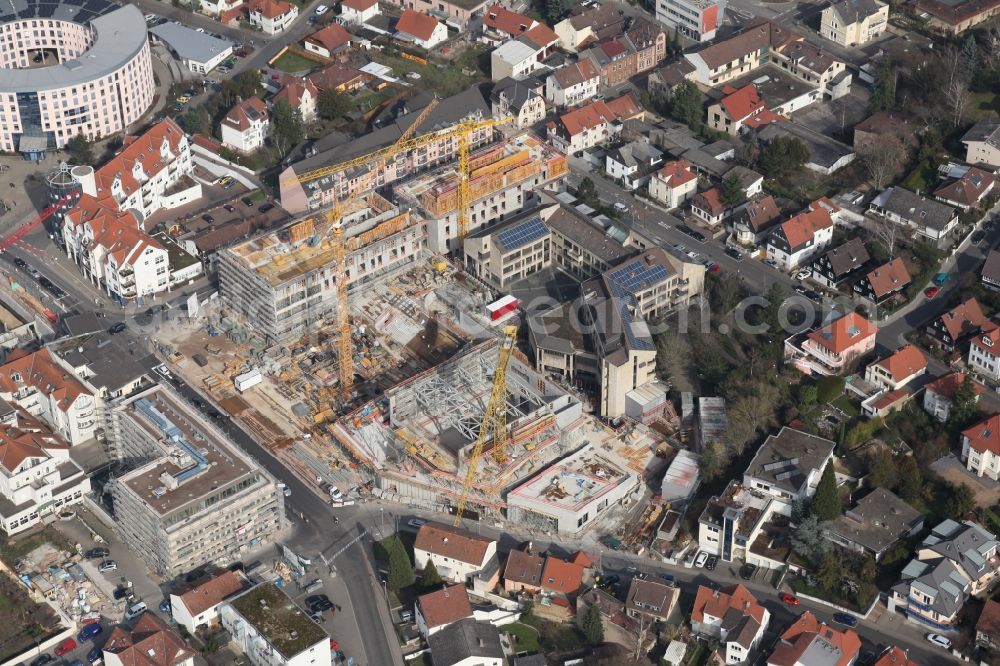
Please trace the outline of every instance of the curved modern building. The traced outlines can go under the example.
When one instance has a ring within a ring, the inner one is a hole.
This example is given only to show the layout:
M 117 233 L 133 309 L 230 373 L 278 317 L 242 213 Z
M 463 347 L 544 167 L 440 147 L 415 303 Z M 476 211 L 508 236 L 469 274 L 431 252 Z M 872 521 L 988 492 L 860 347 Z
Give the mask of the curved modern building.
M 27 157 L 41 156 L 46 148 L 62 147 L 72 136 L 81 133 L 91 141 L 121 131 L 140 118 L 153 101 L 155 88 L 145 20 L 141 11 L 132 5 L 120 6 L 108 0 L 1 0 L 0 5 L 0 151 L 19 151 Z

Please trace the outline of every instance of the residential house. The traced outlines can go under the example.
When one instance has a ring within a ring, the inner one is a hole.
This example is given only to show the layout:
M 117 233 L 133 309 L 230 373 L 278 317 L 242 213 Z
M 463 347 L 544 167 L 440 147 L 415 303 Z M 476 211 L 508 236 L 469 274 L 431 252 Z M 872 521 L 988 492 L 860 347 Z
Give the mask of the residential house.
M 653 99 L 662 104 L 669 103 L 675 90 L 683 83 L 689 80 L 688 76 L 693 73 L 694 68 L 687 60 L 683 59 L 659 68 L 650 73 L 647 82 L 647 89 Z
M 618 3 L 611 0 L 598 5 L 578 5 L 569 17 L 556 24 L 554 29 L 559 38 L 559 46 L 570 52 L 576 52 L 588 44 L 621 34 L 626 20 L 626 15 Z
M 966 464 L 968 470 L 980 478 L 985 477 L 995 481 L 1000 480 L 1000 434 L 1000 414 L 995 414 L 965 430 L 961 435 L 962 449 L 961 458 Z
M 271 105 L 284 101 L 291 108 L 299 111 L 304 122 L 309 123 L 315 121 L 317 117 L 317 104 L 319 91 L 309 78 L 287 77 L 282 86 L 271 100 Z
M 141 614 L 133 625 L 115 625 L 102 641 L 102 651 L 103 663 L 109 666 L 153 666 L 193 666 L 195 653 L 180 636 L 173 632 L 164 621 L 151 612 Z
M 660 25 L 638 17 L 625 32 L 601 42 L 581 54 L 580 59 L 590 59 L 600 72 L 602 88 L 616 88 L 633 77 L 651 70 L 666 58 L 666 34 Z
M 761 605 L 749 590 L 740 583 L 726 588 L 714 588 L 699 585 L 691 615 L 691 627 L 693 632 L 718 640 L 724 663 L 729 664 L 741 664 L 747 661 L 751 653 L 759 645 L 771 618 L 769 611 Z
M 934 191 L 935 198 L 951 206 L 967 211 L 979 207 L 984 198 L 994 192 L 998 181 L 996 175 L 991 172 L 975 167 L 971 167 L 959 178 L 951 181 Z
M 251 0 L 248 5 L 248 17 L 251 26 L 260 28 L 262 32 L 272 36 L 285 30 L 291 25 L 298 16 L 298 6 L 285 0 Z
M 405 9 L 395 27 L 395 37 L 402 41 L 412 43 L 426 50 L 430 50 L 448 39 L 448 31 L 446 25 L 438 20 L 433 16 L 411 9 Z
M 306 37 L 303 41 L 303 45 L 306 51 L 316 54 L 325 58 L 333 58 L 340 55 L 345 55 L 351 46 L 352 36 L 338 23 L 330 23 L 329 25 Z M 373 4 L 377 9 L 377 1 Z
M 917 147 L 919 140 L 913 127 L 908 119 L 898 114 L 886 112 L 876 112 L 853 127 L 853 146 L 856 151 L 863 151 L 874 144 L 882 137 L 888 135 L 895 135 L 906 149 L 913 149 Z
M 707 123 L 710 128 L 717 131 L 726 133 L 732 136 L 737 136 L 752 126 L 749 121 L 768 109 L 755 84 L 750 83 L 737 90 L 727 85 L 723 87 L 723 98 L 718 102 L 709 106 L 707 110 Z
M 995 653 L 1000 651 L 1000 603 L 992 599 L 987 599 L 976 624 L 976 632 L 975 639 L 976 645 Z
M 479 40 L 491 46 L 495 47 L 511 39 L 518 37 L 534 26 L 538 25 L 537 21 L 524 15 L 517 13 L 498 4 L 492 4 L 485 10 L 482 21 L 483 27 Z
M 631 584 L 625 597 L 625 611 L 627 615 L 639 621 L 666 622 L 679 599 L 680 589 L 672 584 L 658 579 L 650 578 L 642 578 L 637 576 L 632 578 Z
M 672 31 L 676 30 L 681 34 L 697 42 L 709 42 L 715 38 L 719 26 L 723 22 L 726 5 L 725 0 L 656 0 L 656 19 L 665 25 Z
M 870 364 L 865 370 L 865 381 L 881 390 L 893 391 L 901 388 L 922 375 L 926 372 L 927 364 L 925 357 L 918 347 L 912 344 L 907 344 L 888 356 Z
M 677 208 L 694 195 L 696 191 L 698 180 L 696 175 L 691 171 L 690 164 L 683 159 L 668 162 L 652 174 L 648 186 L 649 196 L 669 209 Z
M 970 348 L 967 361 L 970 369 L 980 375 L 995 382 L 1000 381 L 1000 327 L 989 321 L 983 328 L 980 335 L 975 336 L 970 339 Z
M 311 73 L 306 77 L 319 91 L 328 90 L 334 90 L 338 92 L 349 93 L 359 90 L 364 87 L 369 79 L 368 75 L 346 64 L 338 62 L 331 62 L 320 69 Z
M 215 17 L 232 12 L 232 13 L 241 14 L 243 9 L 244 0 L 201 0 L 199 12 L 209 16 Z
M 548 128 L 548 137 L 553 146 L 565 153 L 576 153 L 599 145 L 620 134 L 624 121 L 642 116 L 643 112 L 641 107 L 629 94 L 609 101 L 595 101 L 559 116 L 557 122 L 550 122 Z
M 464 584 L 468 577 L 487 568 L 489 562 L 496 557 L 496 541 L 459 529 L 436 523 L 425 523 L 419 529 L 414 546 L 414 559 L 416 568 L 423 569 L 428 560 L 432 561 L 443 579 Z
M 473 618 L 473 612 L 465 585 L 456 583 L 433 592 L 419 596 L 415 605 L 415 619 L 419 632 L 425 639 L 454 623 L 467 618 Z
M 500 117 L 513 116 L 516 120 L 516 127 L 521 128 L 527 128 L 541 121 L 545 116 L 545 101 L 539 90 L 541 84 L 532 80 L 518 81 L 512 78 L 506 78 L 501 80 L 494 86 L 490 96 L 491 108 L 495 116 Z
M 734 179 L 739 183 L 745 197 L 748 199 L 755 197 L 763 193 L 763 184 L 764 178 L 762 174 L 741 165 L 736 165 L 724 174 L 724 179 Z M 732 156 L 727 157 L 719 156 L 718 159 L 732 159 Z M 728 142 L 719 142 L 731 146 L 733 145 Z M 705 147 L 706 151 L 710 146 Z M 733 150 L 733 157 L 736 151 Z
M 772 260 L 781 270 L 792 270 L 806 263 L 814 256 L 826 248 L 832 242 L 834 225 L 828 209 L 814 204 L 810 209 L 796 215 L 773 229 L 768 238 L 766 248 L 768 259 Z
M 583 580 L 586 570 L 591 564 L 590 560 L 582 553 L 578 552 L 569 560 L 564 560 L 550 554 L 546 556 L 541 581 L 541 592 L 544 597 L 571 600 L 576 598 L 583 584 Z
M 958 388 L 968 378 L 964 372 L 951 372 L 936 379 L 925 386 L 923 404 L 924 410 L 941 422 L 947 422 L 949 416 L 953 398 Z M 978 400 L 983 388 L 973 381 L 975 392 L 975 400 Z
M 566 64 L 556 69 L 546 78 L 545 93 L 546 99 L 556 106 L 561 107 L 573 106 L 593 98 L 599 90 L 601 78 L 600 72 L 590 58 L 585 58 L 575 62 Z
M 981 280 L 985 288 L 994 291 L 1000 291 L 1000 250 L 991 250 L 985 262 L 981 272 Z
M 775 435 L 770 435 L 755 455 L 743 476 L 743 487 L 775 499 L 780 503 L 774 510 L 783 515 L 790 515 L 792 504 L 812 497 L 824 469 L 832 460 L 835 443 L 827 439 L 785 426 Z
M 916 661 L 909 659 L 907 651 L 895 645 L 886 647 L 884 651 L 879 655 L 873 666 L 920 666 Z
M 190 634 L 195 635 L 199 628 L 213 626 L 219 622 L 219 607 L 224 601 L 241 593 L 250 587 L 250 583 L 239 572 L 226 571 L 209 575 L 197 581 L 188 590 L 169 594 L 169 600 L 171 605 L 170 616 Z
M 823 530 L 825 538 L 845 549 L 873 557 L 876 562 L 895 544 L 923 530 L 924 518 L 922 514 L 891 492 L 883 488 L 876 488 L 842 515 L 824 524 Z
M 80 502 L 92 490 L 89 478 L 69 456 L 69 445 L 21 407 L 16 407 L 5 401 L 0 401 L 0 528 L 8 537 L 32 529 L 44 521 L 50 521 L 55 513 Z
M 378 0 L 342 0 L 340 19 L 346 25 L 360 25 L 367 22 L 376 16 L 380 15 Z
M 848 47 L 870 42 L 884 32 L 888 25 L 889 6 L 877 0 L 838 0 L 822 11 L 820 33 L 824 37 L 842 46 Z
M 973 296 L 965 301 L 932 321 L 926 328 L 926 333 L 936 339 L 946 351 L 951 351 L 962 345 L 972 337 L 978 335 L 989 320 L 983 313 L 978 302 Z
M 225 116 L 220 124 L 222 145 L 242 153 L 252 153 L 262 148 L 270 127 L 270 116 L 266 104 L 257 97 L 252 97 L 245 100 L 240 99 Z
M 900 187 L 890 187 L 873 199 L 870 204 L 870 212 L 892 222 L 912 229 L 916 234 L 936 243 L 945 238 L 958 224 L 958 216 L 954 209 L 946 205 L 920 196 Z
M 541 66 L 538 55 L 538 49 L 527 40 L 518 38 L 508 41 L 493 50 L 490 55 L 492 81 L 498 81 L 505 78 L 523 79 Z
M 872 270 L 854 284 L 854 292 L 861 297 L 877 305 L 881 304 L 904 291 L 911 283 L 911 278 L 901 257 L 896 257 L 887 263 Z
M 888 602 L 888 610 L 902 612 L 910 621 L 929 627 L 935 631 L 949 631 L 955 627 L 961 610 L 971 596 L 987 590 L 1000 574 L 1000 561 L 997 551 L 1000 546 L 995 536 L 975 522 L 946 519 L 935 527 L 916 549 L 916 556 L 903 568 L 899 583 L 892 587 Z
M 476 16 L 482 16 L 487 4 L 487 0 L 390 0 L 402 9 L 408 9 L 436 17 L 449 26 L 461 32 L 466 30 L 471 19 Z
M 756 247 L 768 237 L 776 225 L 780 223 L 781 212 L 777 204 L 771 195 L 764 196 L 758 195 L 738 207 L 732 215 L 730 225 L 736 241 L 743 246 Z
M 511 550 L 504 566 L 503 577 L 504 590 L 509 594 L 519 594 L 523 593 L 531 595 L 537 594 L 541 590 L 542 574 L 545 564 L 545 557 L 532 553 L 529 548 Z
M 663 161 L 663 152 L 654 146 L 646 138 L 624 144 L 607 152 L 605 167 L 607 175 L 616 181 L 620 181 L 627 190 L 634 190 L 645 186 L 650 180 L 652 173 L 659 168 Z
M 984 165 L 995 168 L 1000 168 L 1000 119 L 988 116 L 981 119 L 970 128 L 962 138 L 962 142 L 966 147 L 966 163 Z
M 959 0 L 955 2 L 947 2 L 943 0 L 916 0 L 912 9 L 925 21 L 926 27 L 931 30 L 953 36 L 959 35 L 965 31 L 990 19 L 1000 13 L 1000 4 L 994 0 Z
M 434 666 L 505 666 L 505 654 L 502 647 L 498 628 L 489 622 L 478 622 L 474 619 L 466 618 L 453 623 L 430 635 L 427 640 Z
M 847 281 L 864 268 L 871 258 L 862 240 L 857 237 L 831 249 L 812 262 L 812 279 L 828 288 L 836 288 L 841 284 Z
M 805 611 L 782 634 L 778 643 L 767 660 L 767 666 L 815 666 L 821 663 L 836 666 L 849 666 L 856 661 L 861 649 L 861 640 L 857 633 L 849 629 L 839 630 L 819 621 L 811 612 Z
M 783 504 L 770 495 L 744 487 L 740 481 L 732 479 L 720 495 L 711 497 L 698 517 L 698 548 L 700 552 L 716 556 L 723 562 L 743 561 L 770 568 L 769 564 L 756 557 L 751 547 L 762 534 L 768 522 L 779 509 L 783 510 Z
M 49 350 L 45 347 L 29 354 L 23 350 L 15 350 L 8 355 L 7 362 L 0 367 L 0 398 L 22 408 L 32 416 L 39 419 L 72 446 L 76 446 L 92 439 L 101 422 L 100 417 L 101 402 L 74 376 L 66 372 Z M 58 448 L 53 443 L 52 452 Z
M 721 191 L 717 186 L 697 193 L 691 198 L 691 211 L 694 216 L 711 227 L 715 227 L 723 223 L 732 213 L 732 209 L 722 202 Z
M 802 341 L 800 349 L 795 347 L 795 339 L 799 336 L 792 336 L 786 341 L 785 350 L 786 358 L 792 359 L 798 368 L 806 373 L 829 374 L 840 374 L 849 369 L 852 364 L 874 349 L 878 326 L 855 312 L 850 312 L 836 320 L 808 333 Z

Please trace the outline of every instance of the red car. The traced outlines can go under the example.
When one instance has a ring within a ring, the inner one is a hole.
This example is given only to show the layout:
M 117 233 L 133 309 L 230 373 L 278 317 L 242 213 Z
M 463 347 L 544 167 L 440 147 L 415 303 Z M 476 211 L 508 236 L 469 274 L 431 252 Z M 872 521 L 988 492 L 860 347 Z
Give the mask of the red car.
M 937 295 L 940 290 L 938 286 L 933 286 L 928 288 L 924 290 L 925 297 L 932 298 Z
M 711 263 L 708 269 L 710 273 L 717 274 L 720 270 L 720 265 L 717 263 Z
M 73 651 L 78 647 L 77 642 L 71 638 L 67 638 L 60 643 L 55 649 L 54 652 L 56 656 L 61 656 Z
M 800 602 L 798 598 L 791 594 L 786 592 L 781 594 L 780 597 L 783 602 L 791 606 L 797 606 Z
M 339 650 L 340 646 L 339 647 L 339 642 L 334 639 L 330 638 L 330 649 L 333 650 Z

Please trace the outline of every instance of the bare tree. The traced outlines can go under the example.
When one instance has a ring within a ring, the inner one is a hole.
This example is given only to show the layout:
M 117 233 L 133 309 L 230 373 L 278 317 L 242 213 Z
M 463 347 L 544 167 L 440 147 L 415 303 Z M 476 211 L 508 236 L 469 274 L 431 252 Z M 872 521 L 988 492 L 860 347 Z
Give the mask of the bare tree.
M 945 90 L 951 114 L 951 119 L 954 127 L 958 127 L 962 123 L 965 113 L 967 107 L 971 97 L 967 81 L 961 77 L 954 77 L 950 82 Z
M 906 151 L 902 143 L 896 134 L 890 133 L 879 135 L 867 142 L 858 150 L 858 154 L 875 188 L 879 190 L 899 171 L 905 160 Z
M 1000 26 L 994 26 L 983 36 L 982 51 L 983 63 L 989 68 L 997 66 L 1000 62 Z
M 868 217 L 870 230 L 877 240 L 881 241 L 884 245 L 889 256 L 892 258 L 896 241 L 899 233 L 902 227 L 883 216 L 872 216 Z

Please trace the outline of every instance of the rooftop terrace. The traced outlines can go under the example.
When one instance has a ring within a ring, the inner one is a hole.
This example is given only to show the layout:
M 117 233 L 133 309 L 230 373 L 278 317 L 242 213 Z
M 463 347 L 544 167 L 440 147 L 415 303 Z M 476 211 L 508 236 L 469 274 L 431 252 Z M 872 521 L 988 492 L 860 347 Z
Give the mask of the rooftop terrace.
M 272 583 L 268 582 L 259 585 L 230 602 L 231 606 L 243 616 L 285 659 L 289 660 L 314 645 L 329 638 L 328 634 L 305 614 L 288 596 Z

